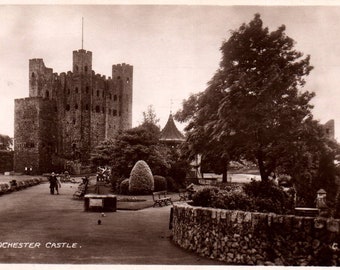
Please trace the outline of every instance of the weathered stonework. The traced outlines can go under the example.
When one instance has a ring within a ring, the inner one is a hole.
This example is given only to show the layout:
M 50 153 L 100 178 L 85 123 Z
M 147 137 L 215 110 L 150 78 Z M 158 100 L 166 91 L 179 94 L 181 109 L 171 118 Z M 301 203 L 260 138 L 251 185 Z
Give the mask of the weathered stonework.
M 132 128 L 132 117 L 133 67 L 127 64 L 112 65 L 112 78 L 96 74 L 92 69 L 92 52 L 81 49 L 73 52 L 73 70 L 66 73 L 57 74 L 50 68 L 46 68 L 42 59 L 30 59 L 29 64 L 29 98 L 15 99 L 14 164 L 14 170 L 18 172 L 24 172 L 25 167 L 33 168 L 33 173 L 42 173 L 65 168 L 66 164 L 77 162 L 83 165 L 88 164 L 91 150 L 103 140 L 112 138 L 118 130 Z
M 320 218 L 302 217 L 227 210 L 196 207 L 184 204 L 173 206 L 172 234 L 174 242 L 182 248 L 195 252 L 202 256 L 217 260 L 223 261 L 227 264 L 238 265 L 273 265 L 296 266 L 320 266 L 331 265 L 336 266 L 340 265 L 340 235 L 339 230 L 340 220 Z

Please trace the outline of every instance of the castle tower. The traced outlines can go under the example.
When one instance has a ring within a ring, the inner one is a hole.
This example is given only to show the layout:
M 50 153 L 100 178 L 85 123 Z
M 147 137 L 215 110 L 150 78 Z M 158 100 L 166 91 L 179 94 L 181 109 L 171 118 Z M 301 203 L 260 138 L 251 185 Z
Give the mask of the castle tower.
M 334 141 L 335 137 L 335 123 L 334 119 L 332 119 L 330 120 L 323 125 L 324 130 L 325 134 L 329 139 L 333 139 Z
M 73 72 L 75 75 L 84 74 L 91 74 L 92 70 L 92 52 L 81 49 L 77 51 L 73 51 Z
M 46 67 L 42 59 L 29 59 L 29 97 L 15 100 L 15 146 L 15 159 L 14 170 L 18 172 L 24 172 L 25 167 L 33 168 L 34 172 L 41 173 L 71 168 L 71 172 L 76 173 L 84 172 L 89 168 L 91 151 L 102 141 L 113 138 L 118 130 L 132 128 L 132 85 L 133 67 L 126 64 L 113 65 L 112 70 L 113 78 L 106 79 L 105 75 L 97 74 L 92 70 L 92 52 L 81 49 L 73 51 L 72 71 L 64 72 L 60 74 L 53 73 L 53 69 Z
M 133 66 L 123 63 L 124 64 L 112 65 L 112 78 L 116 85 L 118 92 L 118 115 L 120 118 L 119 128 L 123 130 L 128 129 L 132 127 L 132 100 L 133 78 Z
M 51 99 L 52 95 L 53 72 L 53 69 L 49 68 L 46 68 L 44 63 L 42 59 L 30 59 L 29 62 L 29 97 L 41 97 Z

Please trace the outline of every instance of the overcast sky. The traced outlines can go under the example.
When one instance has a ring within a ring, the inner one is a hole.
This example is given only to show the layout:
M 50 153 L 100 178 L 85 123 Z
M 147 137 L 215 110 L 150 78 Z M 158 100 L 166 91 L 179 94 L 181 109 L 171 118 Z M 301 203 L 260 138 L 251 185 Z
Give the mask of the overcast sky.
M 28 64 L 30 58 L 43 58 L 46 66 L 58 73 L 66 72 L 72 69 L 72 51 L 81 49 L 81 22 L 83 16 L 85 21 L 84 32 L 84 49 L 92 51 L 94 72 L 111 77 L 111 65 L 121 63 L 127 63 L 134 66 L 133 113 L 133 127 L 142 122 L 142 112 L 146 111 L 148 104 L 153 106 L 163 128 L 171 110 L 175 112 L 180 108 L 182 100 L 189 97 L 190 93 L 196 93 L 205 89 L 207 83 L 218 68 L 221 57 L 220 47 L 223 41 L 229 38 L 231 30 L 237 29 L 242 23 L 251 21 L 255 13 L 260 13 L 264 24 L 272 31 L 285 24 L 287 34 L 296 41 L 296 48 L 306 54 L 310 54 L 314 69 L 308 77 L 305 90 L 315 91 L 316 96 L 312 101 L 315 106 L 314 117 L 324 123 L 330 119 L 334 119 L 336 124 L 336 137 L 340 138 L 339 122 L 340 118 L 340 37 L 340 6 L 311 7 L 301 6 L 234 6 L 154 5 L 142 6 L 132 5 L 126 6 L 116 5 L 106 6 L 102 5 L 80 6 L 68 5 L 32 6 L 22 6 L 0 5 L 0 133 L 13 136 L 14 132 L 14 99 L 28 97 Z

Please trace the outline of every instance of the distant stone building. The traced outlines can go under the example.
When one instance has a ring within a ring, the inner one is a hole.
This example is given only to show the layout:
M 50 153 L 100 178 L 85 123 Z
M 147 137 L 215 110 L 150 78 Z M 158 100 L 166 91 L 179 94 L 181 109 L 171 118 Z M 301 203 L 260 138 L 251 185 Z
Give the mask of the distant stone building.
M 72 169 L 79 173 L 88 165 L 91 151 L 101 141 L 112 138 L 117 131 L 132 128 L 133 66 L 126 64 L 112 65 L 112 77 L 106 78 L 92 70 L 92 52 L 81 49 L 73 52 L 73 70 L 62 74 L 53 73 L 53 69 L 46 67 L 42 59 L 29 59 L 29 98 L 15 99 L 14 162 L 14 171 L 19 172 L 25 172 L 25 168 L 32 168 L 32 173 L 42 173 L 54 170 Z
M 332 118 L 332 120 L 330 120 L 323 125 L 324 131 L 327 137 L 334 140 L 335 138 L 335 122 Z

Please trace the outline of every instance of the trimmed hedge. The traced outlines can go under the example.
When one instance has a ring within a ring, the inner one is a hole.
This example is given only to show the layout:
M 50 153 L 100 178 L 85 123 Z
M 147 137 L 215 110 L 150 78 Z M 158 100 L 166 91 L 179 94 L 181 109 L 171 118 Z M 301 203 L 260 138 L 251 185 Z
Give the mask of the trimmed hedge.
M 145 161 L 140 160 L 136 162 L 136 163 L 131 171 L 129 181 L 129 190 L 130 194 L 137 195 L 142 195 L 151 194 L 154 189 L 154 179 L 150 168 Z

